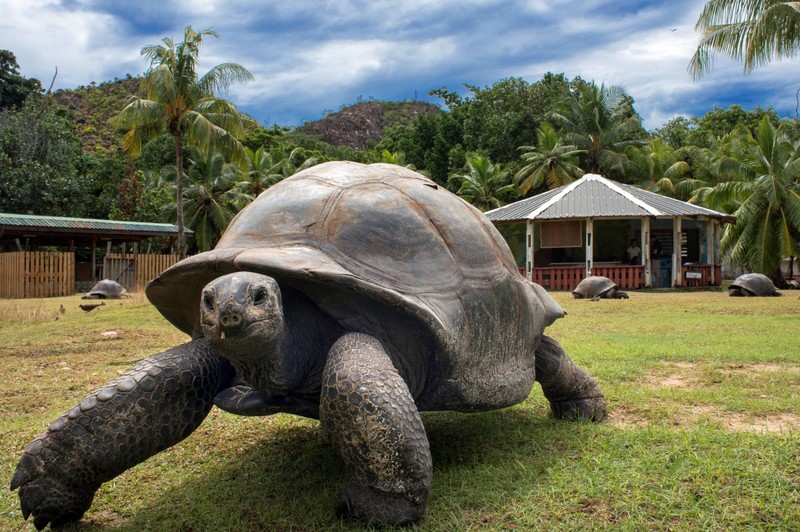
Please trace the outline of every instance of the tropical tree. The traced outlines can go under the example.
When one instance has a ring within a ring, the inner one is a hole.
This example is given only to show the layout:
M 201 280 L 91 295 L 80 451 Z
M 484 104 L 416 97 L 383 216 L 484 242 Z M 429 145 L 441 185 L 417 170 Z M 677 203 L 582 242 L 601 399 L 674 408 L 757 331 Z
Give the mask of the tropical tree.
M 212 152 L 205 154 L 195 145 L 187 148 L 187 167 L 185 173 L 186 183 L 183 207 L 185 211 L 186 225 L 193 230 L 195 243 L 201 252 L 213 248 L 225 229 L 239 209 L 239 205 L 247 203 L 235 186 L 241 173 L 235 166 L 226 162 L 224 156 L 219 152 Z M 173 214 L 178 205 L 169 205 L 167 213 Z M 174 179 L 176 174 L 169 176 Z
M 762 121 L 755 136 L 746 131 L 735 145 L 731 155 L 719 162 L 719 171 L 730 179 L 701 191 L 697 198 L 711 208 L 735 206 L 736 223 L 726 227 L 721 240 L 721 251 L 729 254 L 733 263 L 743 266 L 751 271 L 769 275 L 780 286 L 785 284 L 780 267 L 784 257 L 797 255 L 800 237 L 800 152 L 797 145 L 789 141 L 784 130 L 790 122 L 784 121 L 777 128 L 765 117 Z
M 502 170 L 500 165 L 493 165 L 487 156 L 474 156 L 467 159 L 467 173 L 450 175 L 450 180 L 460 182 L 457 194 L 483 211 L 502 206 L 506 200 L 514 195 L 516 187 L 511 181 L 509 172 Z
M 548 119 L 563 131 L 566 142 L 583 151 L 581 167 L 588 172 L 602 174 L 609 176 L 617 175 L 624 176 L 628 159 L 624 152 L 626 147 L 642 143 L 639 139 L 644 135 L 639 117 L 633 109 L 632 100 L 620 86 L 605 87 L 590 83 L 579 83 L 577 87 L 547 115 Z
M 795 56 L 800 49 L 800 7 L 796 1 L 774 0 L 710 0 L 705 5 L 694 28 L 702 33 L 701 39 L 688 67 L 694 79 L 698 79 L 713 68 L 713 52 L 721 53 L 742 64 L 746 74 L 756 67 L 764 66 L 771 61 Z
M 240 199 L 245 202 L 238 207 L 243 208 L 246 204 L 252 201 L 263 191 L 282 180 L 302 170 L 318 164 L 318 159 L 314 157 L 307 157 L 306 150 L 300 147 L 295 147 L 287 154 L 283 147 L 277 146 L 267 150 L 263 146 L 254 151 L 248 148 L 245 149 L 249 161 L 248 169 L 236 184 L 237 192 L 243 193 Z
M 37 80 L 32 78 L 25 78 L 19 74 L 19 67 L 15 56 L 11 51 L 5 50 L 0 50 L 0 109 L 17 108 L 23 104 L 29 96 L 36 95 L 42 91 L 41 83 Z
M 0 110 L 0 212 L 33 213 L 43 215 L 66 216 L 80 216 L 88 212 L 86 207 L 93 205 L 87 199 L 91 194 L 90 183 L 79 175 L 80 167 L 85 158 L 82 154 L 81 143 L 74 130 L 74 125 L 68 118 L 51 106 L 41 107 L 35 98 L 29 98 L 18 109 L 8 108 Z
M 213 67 L 200 78 L 197 72 L 200 47 L 205 36 L 218 36 L 212 29 L 206 29 L 196 33 L 190 26 L 185 29 L 183 42 L 176 43 L 170 38 L 163 39 L 163 44 L 145 46 L 140 53 L 150 61 L 150 67 L 143 78 L 142 87 L 145 96 L 132 97 L 116 119 L 117 127 L 127 131 L 122 141 L 123 149 L 132 156 L 140 154 L 145 141 L 166 131 L 175 139 L 176 187 L 176 219 L 178 227 L 178 248 L 181 256 L 185 256 L 184 211 L 183 207 L 184 143 L 197 146 L 206 154 L 219 151 L 244 168 L 248 159 L 239 140 L 254 124 L 253 120 L 240 113 L 232 103 L 214 95 L 219 91 L 225 91 L 232 83 L 252 80 L 252 75 L 243 66 L 233 63 L 224 63 Z
M 631 161 L 633 170 L 643 188 L 665 195 L 682 199 L 687 199 L 692 189 L 686 185 L 692 180 L 687 178 L 691 168 L 686 160 L 686 150 L 672 148 L 663 138 L 655 137 L 642 147 L 634 146 L 629 148 L 626 153 Z
M 585 152 L 573 145 L 565 144 L 562 137 L 551 124 L 545 123 L 537 131 L 538 146 L 522 146 L 518 149 L 523 152 L 522 160 L 527 164 L 514 174 L 520 195 L 526 194 L 529 190 L 539 188 L 544 182 L 550 190 L 570 183 L 584 173 L 578 165 L 578 155 Z

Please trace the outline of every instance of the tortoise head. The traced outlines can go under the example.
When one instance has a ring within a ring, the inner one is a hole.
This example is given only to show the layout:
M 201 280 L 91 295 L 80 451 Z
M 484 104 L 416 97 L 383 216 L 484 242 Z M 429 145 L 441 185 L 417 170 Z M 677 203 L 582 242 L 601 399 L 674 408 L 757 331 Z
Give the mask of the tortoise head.
M 287 373 L 287 361 L 283 360 L 280 348 L 284 330 L 284 319 L 280 289 L 277 282 L 271 277 L 253 272 L 237 272 L 220 277 L 208 283 L 203 289 L 200 304 L 200 319 L 203 332 L 206 338 L 219 354 L 231 362 L 239 374 L 253 386 L 265 392 L 280 393 L 294 380 Z

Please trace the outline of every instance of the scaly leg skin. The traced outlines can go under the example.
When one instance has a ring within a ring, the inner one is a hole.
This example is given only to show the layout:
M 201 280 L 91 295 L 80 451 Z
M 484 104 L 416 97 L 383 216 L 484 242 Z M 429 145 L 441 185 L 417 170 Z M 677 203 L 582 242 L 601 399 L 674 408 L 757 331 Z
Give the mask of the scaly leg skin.
M 424 514 L 431 482 L 432 464 L 428 440 L 418 411 L 406 384 L 379 342 L 373 337 L 358 333 L 349 333 L 340 338 L 331 349 L 323 375 L 320 414 L 323 430 L 329 435 L 347 463 L 355 469 L 355 474 L 346 487 L 336 510 L 338 516 L 357 518 L 375 525 L 400 525 L 418 521 Z
M 535 360 L 536 380 L 541 384 L 545 397 L 549 400 L 554 418 L 562 419 L 573 419 L 588 420 L 600 422 L 606 418 L 606 400 L 598 385 L 585 371 L 574 364 L 559 344 L 551 338 L 544 336 L 536 351 Z
M 45 433 L 34 440 L 22 455 L 11 483 L 11 490 L 18 489 L 24 519 L 33 514 L 35 527 L 40 530 L 49 524 L 54 527 L 79 520 L 90 506 L 96 491 L 100 485 L 153 455 L 181 441 L 199 426 L 211 408 L 213 398 L 234 375 L 229 363 L 218 356 L 203 338 L 179 346 L 143 360 L 128 372 L 92 393 L 70 411 L 53 422 Z

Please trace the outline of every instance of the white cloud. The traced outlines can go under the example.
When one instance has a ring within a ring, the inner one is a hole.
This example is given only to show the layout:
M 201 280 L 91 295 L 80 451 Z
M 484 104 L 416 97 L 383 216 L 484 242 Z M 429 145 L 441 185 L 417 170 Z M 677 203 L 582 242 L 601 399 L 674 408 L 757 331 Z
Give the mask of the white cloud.
M 698 42 L 694 24 L 705 0 L 614 2 L 610 0 L 280 0 L 259 3 L 253 0 L 140 0 L 135 4 L 105 0 L 0 0 L 0 47 L 15 53 L 23 75 L 48 83 L 58 65 L 57 87 L 67 88 L 143 72 L 147 66 L 139 51 L 143 45 L 156 43 L 166 35 L 179 39 L 186 24 L 198 29 L 214 27 L 221 39 L 208 39 L 201 54 L 201 71 L 221 62 L 239 62 L 253 73 L 257 81 L 233 87 L 228 97 L 260 116 L 278 115 L 293 122 L 354 101 L 358 95 L 387 99 L 402 92 L 406 97 L 444 86 L 457 90 L 465 83 L 484 87 L 506 77 L 522 77 L 533 83 L 548 71 L 626 87 L 649 128 L 658 127 L 674 114 L 702 113 L 716 103 L 773 106 L 793 115 L 795 62 L 776 63 L 744 77 L 739 66 L 725 60 L 699 82 L 693 82 L 685 69 Z

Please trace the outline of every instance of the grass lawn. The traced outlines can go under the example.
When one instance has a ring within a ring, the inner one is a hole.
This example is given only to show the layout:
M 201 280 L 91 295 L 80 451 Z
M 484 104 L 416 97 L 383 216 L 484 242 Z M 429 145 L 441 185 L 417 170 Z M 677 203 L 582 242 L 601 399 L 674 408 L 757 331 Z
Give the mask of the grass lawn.
M 799 530 L 800 509 L 800 292 L 785 291 L 782 298 L 729 298 L 725 292 L 631 293 L 631 300 L 575 301 L 566 293 L 553 294 L 569 315 L 548 329 L 574 359 L 597 379 L 609 400 L 609 421 L 601 425 L 552 421 L 538 385 L 524 403 L 502 411 L 481 414 L 429 413 L 423 415 L 434 461 L 433 486 L 426 518 L 413 529 L 424 530 L 709 530 L 742 529 Z M 332 510 L 350 473 L 323 437 L 317 422 L 286 415 L 244 419 L 214 409 L 201 427 L 186 440 L 104 485 L 77 530 L 354 530 L 359 524 L 336 520 Z M 0 300 L 0 456 L 0 530 L 33 530 L 22 518 L 16 494 L 7 490 L 18 458 L 31 439 L 88 393 L 129 368 L 134 361 L 186 340 L 139 295 L 130 300 L 109 303 L 87 314 L 78 309 L 78 297 L 25 301 Z

